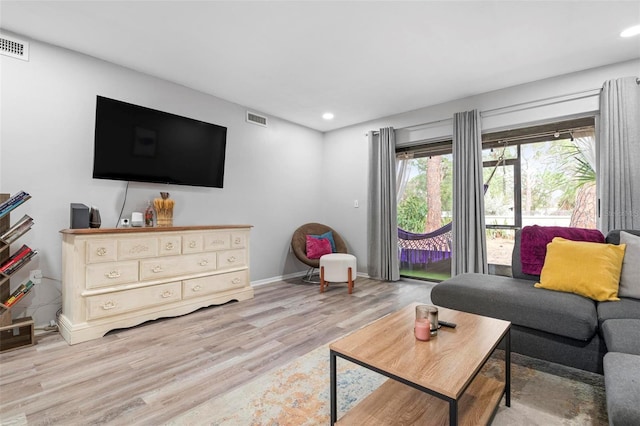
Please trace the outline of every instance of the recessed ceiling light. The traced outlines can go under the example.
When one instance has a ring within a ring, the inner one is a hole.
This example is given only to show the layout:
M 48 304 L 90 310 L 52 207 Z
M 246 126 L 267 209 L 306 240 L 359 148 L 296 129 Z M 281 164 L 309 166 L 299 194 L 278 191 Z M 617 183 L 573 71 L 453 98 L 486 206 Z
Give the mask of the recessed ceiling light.
M 621 38 L 622 37 L 631 37 L 640 34 L 640 25 L 636 25 L 634 26 L 626 29 L 620 33 Z
M 322 115 L 322 117 L 323 119 L 328 120 L 332 120 L 334 118 L 334 114 L 329 112 L 327 112 Z

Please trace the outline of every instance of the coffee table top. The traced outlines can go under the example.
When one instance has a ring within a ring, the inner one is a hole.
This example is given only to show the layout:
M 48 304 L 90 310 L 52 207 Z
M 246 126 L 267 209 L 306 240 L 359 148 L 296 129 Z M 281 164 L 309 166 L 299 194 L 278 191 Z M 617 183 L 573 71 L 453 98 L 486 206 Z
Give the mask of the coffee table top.
M 454 399 L 459 399 L 463 392 L 509 329 L 510 322 L 438 307 L 438 315 L 440 320 L 456 323 L 457 327 L 453 329 L 444 327 L 440 328 L 437 336 L 432 336 L 429 341 L 419 341 L 414 337 L 415 306 L 422 303 L 413 303 L 405 308 L 381 318 L 358 330 L 330 344 L 330 349 L 338 353 Z

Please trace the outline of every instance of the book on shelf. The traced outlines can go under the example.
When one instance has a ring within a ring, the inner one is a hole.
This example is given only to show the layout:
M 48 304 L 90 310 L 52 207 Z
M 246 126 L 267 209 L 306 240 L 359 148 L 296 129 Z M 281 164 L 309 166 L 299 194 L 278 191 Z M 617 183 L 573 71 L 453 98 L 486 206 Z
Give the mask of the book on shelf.
M 8 307 L 12 306 L 20 300 L 30 291 L 34 284 L 31 280 L 27 280 L 27 281 L 21 284 L 11 295 L 3 304 Z
M 24 245 L 12 255 L 4 262 L 0 266 L 0 272 L 9 275 L 20 267 L 28 260 L 33 256 L 35 252 L 30 248 L 26 245 Z
M 0 239 L 7 244 L 10 244 L 17 239 L 23 235 L 32 227 L 34 223 L 32 218 L 26 214 L 11 227 L 5 231 L 1 236 L 0 234 Z
M 0 204 L 0 218 L 4 216 L 17 207 L 32 197 L 24 191 L 20 191 L 12 196 L 7 200 L 1 203 Z

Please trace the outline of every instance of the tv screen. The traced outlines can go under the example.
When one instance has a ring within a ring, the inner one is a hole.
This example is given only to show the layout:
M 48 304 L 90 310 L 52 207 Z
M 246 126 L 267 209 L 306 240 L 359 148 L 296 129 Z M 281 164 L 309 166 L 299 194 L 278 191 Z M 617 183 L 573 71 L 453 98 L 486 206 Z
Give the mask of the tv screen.
M 93 178 L 162 183 L 223 188 L 227 127 L 220 126 L 100 96 L 97 95 Z

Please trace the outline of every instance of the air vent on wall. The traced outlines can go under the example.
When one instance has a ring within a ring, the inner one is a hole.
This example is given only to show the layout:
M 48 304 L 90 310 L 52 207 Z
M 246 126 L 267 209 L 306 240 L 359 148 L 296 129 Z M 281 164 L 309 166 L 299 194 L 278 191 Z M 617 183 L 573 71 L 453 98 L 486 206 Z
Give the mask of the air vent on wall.
M 267 118 L 263 116 L 247 111 L 246 114 L 246 121 L 253 124 L 259 125 L 265 127 L 267 127 Z
M 0 34 L 0 54 L 11 57 L 27 61 L 29 60 L 29 43 L 19 39 Z

